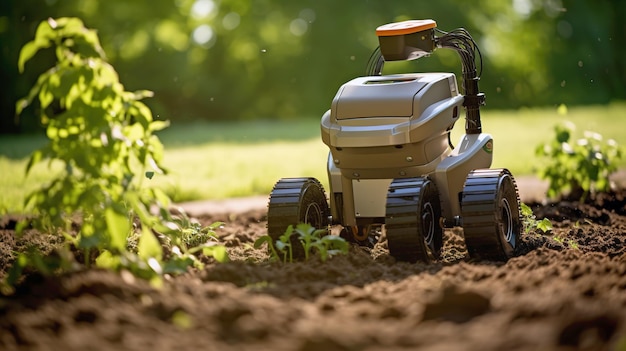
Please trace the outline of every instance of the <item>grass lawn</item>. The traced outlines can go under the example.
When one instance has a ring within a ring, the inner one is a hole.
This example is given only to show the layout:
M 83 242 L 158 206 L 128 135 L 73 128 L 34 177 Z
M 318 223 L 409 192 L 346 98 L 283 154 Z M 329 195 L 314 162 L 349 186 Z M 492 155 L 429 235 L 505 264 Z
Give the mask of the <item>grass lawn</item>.
M 230 123 L 199 123 L 174 125 L 158 134 L 165 145 L 165 166 L 171 173 L 166 176 L 156 176 L 150 183 L 166 190 L 175 201 L 182 201 L 268 194 L 276 181 L 282 177 L 312 176 L 318 178 L 327 187 L 326 169 L 327 149 L 319 137 L 319 118 L 310 118 L 297 121 L 261 121 Z M 583 130 L 591 130 L 613 139 L 622 145 L 626 144 L 626 103 L 616 103 L 609 105 L 570 108 L 566 115 L 557 114 L 556 108 L 509 111 L 491 111 L 485 108 L 482 117 L 484 131 L 494 136 L 494 167 L 507 167 L 516 175 L 532 174 L 539 160 L 533 154 L 538 143 L 553 139 L 553 125 L 567 120 L 576 124 L 578 133 L 574 137 L 582 136 Z M 47 139 L 39 136 L 1 136 L 0 141 L 0 212 L 22 212 L 24 195 L 36 189 L 54 174 L 61 171 L 62 166 L 53 164 L 50 170 L 45 163 L 35 167 L 29 178 L 24 178 L 24 169 L 30 152 L 44 144 Z M 463 123 L 458 123 L 453 132 L 453 142 L 457 142 L 463 132 Z M 619 167 L 626 167 L 626 159 L 622 159 Z

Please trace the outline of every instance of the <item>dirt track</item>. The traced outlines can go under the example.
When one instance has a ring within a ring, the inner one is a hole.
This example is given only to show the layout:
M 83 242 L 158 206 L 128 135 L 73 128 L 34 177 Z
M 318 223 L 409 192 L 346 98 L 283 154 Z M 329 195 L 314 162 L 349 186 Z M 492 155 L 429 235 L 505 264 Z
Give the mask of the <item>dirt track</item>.
M 566 202 L 550 206 L 535 205 L 535 212 L 552 220 L 556 227 L 552 235 L 526 234 L 517 256 L 506 263 L 474 262 L 467 259 L 461 231 L 446 231 L 443 261 L 432 265 L 397 263 L 388 255 L 384 238 L 371 252 L 354 246 L 349 254 L 323 263 L 317 260 L 289 264 L 269 263 L 265 251 L 252 249 L 251 245 L 258 236 L 265 234 L 265 209 L 250 209 L 244 212 L 199 215 L 198 219 L 207 224 L 219 220 L 228 224 L 218 233 L 228 246 L 232 262 L 223 264 L 208 264 L 205 269 L 170 279 L 160 291 L 127 275 L 91 270 L 51 279 L 30 276 L 15 296 L 0 299 L 0 350 L 174 350 L 366 350 L 571 350 L 626 350 L 626 191 L 610 197 L 602 197 L 592 206 Z M 11 250 L 42 239 L 30 234 L 17 243 L 8 224 L 0 231 L 3 272 Z

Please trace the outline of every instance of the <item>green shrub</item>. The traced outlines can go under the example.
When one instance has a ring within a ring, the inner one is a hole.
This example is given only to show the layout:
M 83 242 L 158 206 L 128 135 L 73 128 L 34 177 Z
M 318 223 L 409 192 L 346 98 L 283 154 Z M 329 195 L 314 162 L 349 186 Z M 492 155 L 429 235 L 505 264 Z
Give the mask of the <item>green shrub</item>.
M 59 18 L 42 22 L 37 29 L 35 39 L 23 46 L 17 63 L 21 72 L 28 61 L 41 49 L 54 48 L 57 63 L 40 76 L 27 97 L 17 102 L 17 113 L 30 106 L 38 110 L 49 140 L 47 145 L 31 154 L 26 170 L 27 175 L 33 165 L 42 161 L 60 161 L 64 166 L 64 172 L 26 198 L 26 209 L 36 216 L 33 225 L 39 230 L 63 235 L 66 239 L 66 252 L 76 248 L 83 253 L 84 263 L 88 266 L 94 261 L 99 266 L 112 269 L 127 269 L 141 277 L 158 281 L 161 274 L 180 271 L 197 261 L 195 254 L 201 252 L 223 257 L 224 253 L 207 244 L 213 239 L 212 228 L 198 228 L 184 217 L 173 218 L 169 213 L 170 198 L 160 190 L 141 186 L 156 174 L 165 174 L 160 165 L 163 155 L 163 147 L 155 132 L 166 127 L 166 122 L 153 120 L 151 110 L 140 100 L 153 95 L 149 91 L 127 92 L 123 87 L 114 68 L 107 63 L 95 31 L 85 28 L 81 20 L 76 18 Z M 45 273 L 49 273 L 37 252 L 19 256 L 8 277 L 9 286 L 14 283 L 24 267 L 31 266 Z M 63 254 L 58 269 L 65 270 L 72 266 L 67 260 L 73 255 Z M 208 234 L 203 241 L 189 241 L 190 234 Z M 130 250 L 129 237 L 136 238 L 136 250 Z M 71 228 L 74 223 L 78 224 L 79 230 Z M 155 214 L 153 208 L 162 209 Z M 163 247 L 171 251 L 164 254 Z
M 584 131 L 583 137 L 573 141 L 573 134 L 576 126 L 570 122 L 554 126 L 555 137 L 552 141 L 538 145 L 535 152 L 540 158 L 538 171 L 540 177 L 549 181 L 548 196 L 553 197 L 561 196 L 569 192 L 573 194 L 580 193 L 580 200 L 584 201 L 590 193 L 601 192 L 610 190 L 609 176 L 617 170 L 617 163 L 623 154 L 616 141 L 611 139 L 605 142 L 600 134 L 594 132 Z

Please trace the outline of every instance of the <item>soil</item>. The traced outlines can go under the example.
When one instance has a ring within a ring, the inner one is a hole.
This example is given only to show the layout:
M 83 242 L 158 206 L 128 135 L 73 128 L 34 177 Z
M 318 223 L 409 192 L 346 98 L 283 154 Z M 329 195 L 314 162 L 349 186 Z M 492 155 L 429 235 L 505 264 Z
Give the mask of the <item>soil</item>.
M 442 262 L 431 264 L 397 262 L 388 254 L 384 237 L 371 251 L 353 245 L 348 255 L 334 257 L 322 263 L 317 257 L 309 261 L 284 264 L 270 261 L 265 250 L 251 247 L 255 239 L 266 233 L 266 209 L 249 206 L 242 210 L 197 212 L 193 215 L 205 225 L 221 220 L 227 224 L 218 231 L 222 241 L 227 245 L 231 261 L 227 263 L 209 263 L 201 270 L 193 269 L 182 275 L 168 278 L 160 290 L 130 275 L 92 269 L 81 270 L 52 278 L 31 274 L 20 284 L 15 295 L 0 297 L 0 350 L 301 350 L 601 350 L 626 350 L 626 191 L 602 194 L 584 204 L 568 201 L 548 204 L 532 203 L 537 218 L 549 218 L 554 226 L 552 233 L 545 235 L 532 232 L 524 235 L 516 256 L 505 263 L 469 260 L 460 229 L 446 231 Z M 16 252 L 32 244 L 50 250 L 58 239 L 29 231 L 19 240 L 14 235 L 14 218 L 5 217 L 0 224 L 0 275 L 4 275 Z

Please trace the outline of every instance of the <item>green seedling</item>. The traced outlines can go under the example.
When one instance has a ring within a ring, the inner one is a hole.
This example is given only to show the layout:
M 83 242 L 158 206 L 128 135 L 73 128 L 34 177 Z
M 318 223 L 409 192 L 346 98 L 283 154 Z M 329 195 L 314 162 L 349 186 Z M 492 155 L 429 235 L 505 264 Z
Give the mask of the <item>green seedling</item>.
M 532 210 L 527 204 L 521 203 L 522 225 L 523 223 L 524 232 L 527 234 L 539 230 L 543 233 L 547 233 L 551 231 L 553 227 L 551 221 L 546 218 L 538 221 Z
M 579 245 L 578 244 L 575 240 L 571 239 L 566 239 L 565 237 L 561 236 L 555 236 L 554 235 L 553 240 L 561 244 L 563 244 L 567 243 L 568 246 L 573 249 L 577 250 L 579 249 Z
M 294 247 L 293 243 L 295 238 L 293 234 L 295 230 L 291 224 L 282 235 L 275 241 L 268 235 L 262 237 L 258 239 L 255 243 L 255 248 L 259 248 L 262 244 L 266 243 L 270 249 L 270 254 L 273 259 L 278 259 L 284 262 L 293 262 L 294 256 Z
M 533 232 L 540 236 L 539 231 L 544 234 L 551 232 L 553 228 L 551 221 L 549 219 L 545 218 L 541 220 L 537 220 L 536 217 L 529 206 L 521 202 L 521 208 L 522 220 L 525 234 L 529 234 Z M 567 245 L 573 249 L 578 249 L 578 244 L 575 240 L 571 239 L 567 239 Z M 565 238 L 561 236 L 556 235 L 551 238 L 559 243 L 564 244 L 565 242 Z M 578 220 L 574 226 L 576 229 L 579 225 Z
M 283 262 L 293 262 L 297 255 L 296 252 L 300 252 L 299 247 L 301 249 L 304 260 L 309 260 L 312 255 L 317 253 L 322 261 L 339 254 L 346 254 L 349 249 L 349 245 L 347 241 L 341 237 L 327 234 L 327 229 L 316 229 L 309 224 L 298 224 L 295 228 L 290 225 L 285 232 L 275 241 L 268 235 L 263 236 L 256 240 L 254 246 L 257 250 L 266 243 L 269 249 L 271 258 L 279 260 Z
M 320 259 L 324 261 L 328 258 L 338 254 L 345 254 L 348 252 L 349 246 L 347 242 L 339 236 L 327 235 L 327 229 L 316 229 L 308 224 L 300 224 L 294 229 L 304 249 L 305 260 L 308 260 L 312 253 L 316 252 L 320 255 Z

